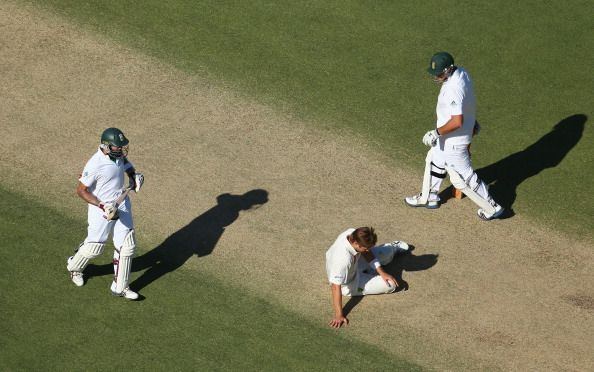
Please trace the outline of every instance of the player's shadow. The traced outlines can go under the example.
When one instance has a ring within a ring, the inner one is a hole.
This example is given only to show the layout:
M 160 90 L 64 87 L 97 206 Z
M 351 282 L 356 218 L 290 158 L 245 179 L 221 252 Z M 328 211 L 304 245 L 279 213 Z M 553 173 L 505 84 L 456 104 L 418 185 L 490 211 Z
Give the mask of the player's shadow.
M 426 270 L 432 267 L 437 263 L 439 256 L 438 254 L 432 254 L 414 255 L 412 252 L 401 256 L 397 256 L 391 263 L 386 266 L 385 270 L 393 276 L 398 281 L 399 285 L 395 292 L 405 291 L 409 289 L 409 284 L 403 277 L 403 272 L 412 272 Z M 414 245 L 410 247 L 414 249 Z
M 189 259 L 194 255 L 201 257 L 209 255 L 214 249 L 226 228 L 234 222 L 239 216 L 239 212 L 256 208 L 268 202 L 268 191 L 260 189 L 254 189 L 242 195 L 222 194 L 217 197 L 217 204 L 196 218 L 166 239 L 158 246 L 139 257 L 135 257 L 132 263 L 132 272 L 147 270 L 140 277 L 130 284 L 131 289 L 140 290 L 164 275 L 178 269 Z M 85 270 L 85 277 L 90 278 L 96 276 L 113 275 L 113 265 L 109 264 L 101 265 L 90 264 Z
M 157 247 L 141 256 L 134 259 L 132 269 L 134 271 L 147 270 L 129 286 L 134 290 L 140 290 L 156 280 L 180 267 L 190 258 L 195 255 L 201 257 L 209 255 L 213 250 L 227 227 L 233 223 L 239 216 L 239 212 L 259 207 L 268 201 L 268 192 L 261 189 L 254 189 L 242 195 L 222 194 L 217 197 L 217 204 L 193 220 L 188 224 L 167 238 Z
M 437 263 L 439 255 L 437 254 L 431 254 L 415 255 L 411 252 L 406 254 L 396 256 L 392 262 L 384 267 L 384 270 L 394 277 L 398 282 L 399 286 L 396 290 L 396 292 L 405 291 L 409 289 L 409 283 L 403 279 L 403 273 L 426 270 L 432 267 Z M 343 313 L 345 317 L 362 301 L 365 296 L 356 296 L 350 298 L 348 302 L 343 307 Z M 414 250 L 414 246 L 411 245 L 411 251 Z
M 159 245 L 147 253 L 133 259 L 132 266 L 132 272 L 147 270 L 140 277 L 131 283 L 130 287 L 134 290 L 140 290 L 161 277 L 179 268 L 189 259 L 195 255 L 199 257 L 207 256 L 215 249 L 216 245 L 228 226 L 232 224 L 239 216 L 239 212 L 256 208 L 268 202 L 268 192 L 261 189 L 254 189 L 242 195 L 222 194 L 217 197 L 217 204 L 193 220 L 187 225 L 171 235 Z M 93 276 L 113 274 L 113 267 L 109 265 L 89 265 L 85 271 L 88 276 Z
M 512 154 L 492 164 L 477 170 L 478 177 L 489 185 L 489 190 L 494 199 L 508 211 L 505 217 L 509 217 L 514 214 L 512 208 L 517 196 L 517 189 L 520 184 L 527 179 L 538 174 L 545 169 L 555 167 L 560 163 L 569 152 L 581 139 L 588 117 L 583 114 L 577 114 L 568 117 L 556 124 L 551 131 L 543 136 L 533 144 L 522 150 Z M 449 187 L 440 194 L 443 203 L 451 197 L 453 188 Z

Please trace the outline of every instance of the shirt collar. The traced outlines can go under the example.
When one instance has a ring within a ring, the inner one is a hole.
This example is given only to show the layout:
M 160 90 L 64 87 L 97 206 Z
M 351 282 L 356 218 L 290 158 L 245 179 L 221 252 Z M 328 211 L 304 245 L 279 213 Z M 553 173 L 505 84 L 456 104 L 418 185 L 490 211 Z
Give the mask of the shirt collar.
M 349 253 L 353 256 L 357 255 L 359 252 L 356 251 L 349 241 L 347 237 L 345 237 L 346 243 L 346 248 Z
M 109 155 L 104 153 L 101 148 L 100 146 L 98 149 L 98 152 L 106 162 L 115 163 L 116 165 L 120 165 L 121 159 L 112 159 Z

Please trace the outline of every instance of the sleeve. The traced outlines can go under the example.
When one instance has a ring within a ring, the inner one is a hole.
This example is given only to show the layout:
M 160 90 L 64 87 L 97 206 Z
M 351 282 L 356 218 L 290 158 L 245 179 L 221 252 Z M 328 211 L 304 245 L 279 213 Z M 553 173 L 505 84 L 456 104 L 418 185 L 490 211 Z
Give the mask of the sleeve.
M 95 184 L 97 180 L 98 172 L 96 168 L 92 166 L 91 162 L 89 161 L 85 166 L 79 180 L 81 183 L 88 187 L 90 187 Z
M 335 273 L 337 274 L 333 274 L 333 276 L 329 277 L 329 282 L 332 284 L 342 285 L 346 284 L 346 273 Z
M 127 170 L 134 167 L 132 163 L 127 159 L 129 158 L 125 158 L 124 161 L 124 171 L 128 171 Z
M 342 285 L 347 283 L 348 272 L 348 268 L 346 267 L 338 267 L 335 265 L 329 265 L 327 275 L 328 273 L 328 278 L 329 282 L 333 284 Z

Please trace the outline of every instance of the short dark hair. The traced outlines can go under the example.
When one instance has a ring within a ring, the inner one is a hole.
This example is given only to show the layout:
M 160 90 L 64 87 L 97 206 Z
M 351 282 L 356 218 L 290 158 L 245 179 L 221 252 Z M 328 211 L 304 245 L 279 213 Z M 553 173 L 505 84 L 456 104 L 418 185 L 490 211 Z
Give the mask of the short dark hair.
M 351 238 L 358 243 L 358 244 L 367 248 L 370 248 L 376 245 L 377 241 L 377 236 L 372 227 L 359 227 L 351 234 Z

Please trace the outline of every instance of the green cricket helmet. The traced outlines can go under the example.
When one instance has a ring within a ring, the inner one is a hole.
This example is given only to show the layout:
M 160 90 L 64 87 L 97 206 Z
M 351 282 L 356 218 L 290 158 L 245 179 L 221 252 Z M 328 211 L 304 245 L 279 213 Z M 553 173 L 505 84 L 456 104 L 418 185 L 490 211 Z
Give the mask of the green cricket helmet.
M 101 134 L 101 143 L 100 147 L 105 150 L 108 155 L 112 158 L 117 159 L 126 157 L 128 154 L 128 148 L 129 140 L 125 136 L 121 130 L 117 128 L 108 128 Z
M 450 53 L 446 52 L 438 52 L 433 55 L 431 59 L 429 68 L 427 69 L 428 73 L 436 77 L 444 73 L 448 73 L 454 65 L 454 59 Z

